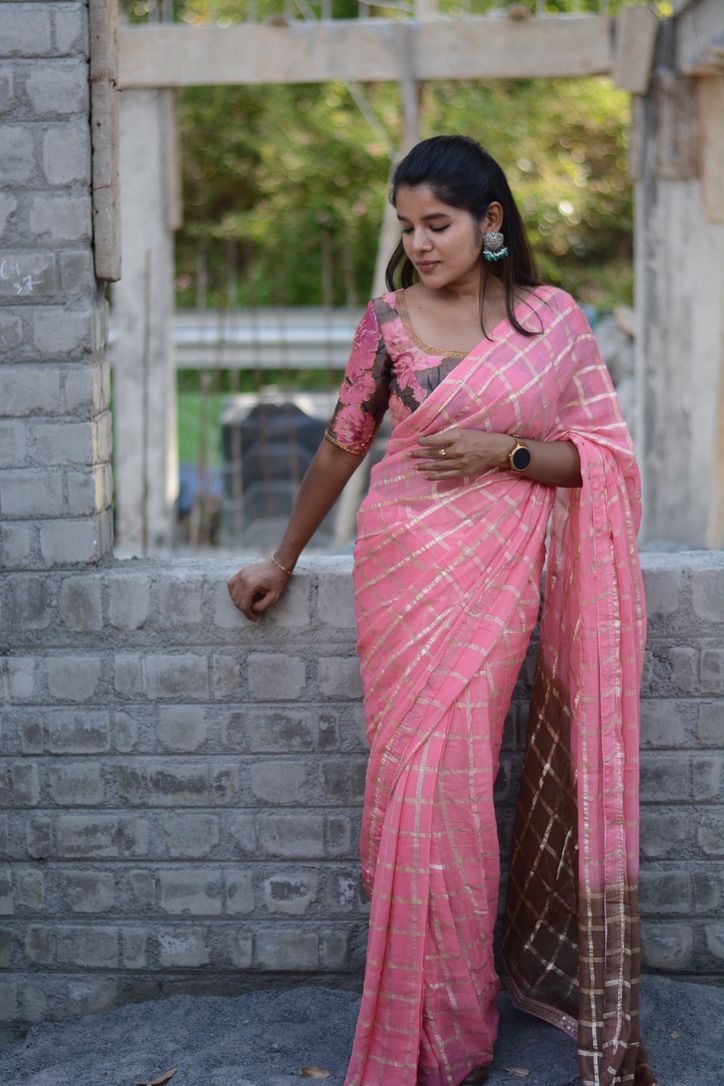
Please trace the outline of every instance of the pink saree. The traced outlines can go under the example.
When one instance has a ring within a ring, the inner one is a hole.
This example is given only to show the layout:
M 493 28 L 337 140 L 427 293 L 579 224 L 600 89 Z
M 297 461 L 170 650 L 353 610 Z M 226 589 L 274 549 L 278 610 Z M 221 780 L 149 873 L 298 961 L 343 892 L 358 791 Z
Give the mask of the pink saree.
M 582 311 L 565 292 L 542 286 L 529 299 L 532 314 L 518 316 L 540 334 L 526 338 L 506 322 L 450 370 L 417 407 L 396 421 L 384 458 L 373 470 L 370 489 L 360 511 L 354 564 L 358 638 L 370 754 L 361 837 L 362 870 L 371 905 L 364 992 L 345 1086 L 456 1086 L 473 1067 L 491 1063 L 498 1021 L 495 1002 L 500 986 L 492 958 L 500 866 L 492 796 L 505 716 L 538 614 L 547 526 L 551 524 L 540 641 L 506 908 L 503 952 L 509 987 L 515 1003 L 576 1037 L 583 1086 L 656 1086 L 638 1038 L 638 699 L 645 634 L 644 600 L 636 547 L 640 500 L 638 472 L 615 392 Z M 521 434 L 534 439 L 574 441 L 580 453 L 583 487 L 560 491 L 505 471 L 486 472 L 463 482 L 434 483 L 419 476 L 409 455 L 421 437 L 455 426 Z

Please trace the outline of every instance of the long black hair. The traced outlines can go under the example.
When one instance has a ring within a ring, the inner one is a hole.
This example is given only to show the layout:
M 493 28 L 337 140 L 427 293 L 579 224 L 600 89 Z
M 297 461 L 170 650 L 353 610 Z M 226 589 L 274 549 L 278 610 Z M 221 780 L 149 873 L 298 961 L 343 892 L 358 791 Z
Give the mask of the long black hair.
M 480 323 L 484 333 L 483 307 L 488 274 L 496 275 L 504 286 L 506 314 L 512 325 L 521 333 L 531 335 L 536 333 L 523 327 L 515 316 L 514 290 L 516 286 L 536 287 L 540 283 L 521 217 L 504 173 L 493 157 L 473 138 L 457 135 L 431 137 L 419 143 L 402 159 L 393 172 L 389 198 L 394 207 L 400 186 L 414 187 L 423 184 L 429 185 L 437 199 L 451 206 L 467 210 L 478 223 L 482 221 L 491 202 L 498 201 L 503 209 L 503 231 L 508 255 L 500 261 L 490 263 L 480 256 Z M 410 286 L 418 279 L 417 274 L 400 241 L 386 268 L 386 281 L 389 290 Z

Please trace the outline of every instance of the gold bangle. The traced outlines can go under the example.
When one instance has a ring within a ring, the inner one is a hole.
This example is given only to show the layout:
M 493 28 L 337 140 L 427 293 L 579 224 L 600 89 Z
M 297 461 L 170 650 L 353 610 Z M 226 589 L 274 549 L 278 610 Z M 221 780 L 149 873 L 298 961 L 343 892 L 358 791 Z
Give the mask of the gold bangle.
M 293 571 L 284 566 L 273 554 L 270 559 L 284 572 L 289 576 L 293 576 Z

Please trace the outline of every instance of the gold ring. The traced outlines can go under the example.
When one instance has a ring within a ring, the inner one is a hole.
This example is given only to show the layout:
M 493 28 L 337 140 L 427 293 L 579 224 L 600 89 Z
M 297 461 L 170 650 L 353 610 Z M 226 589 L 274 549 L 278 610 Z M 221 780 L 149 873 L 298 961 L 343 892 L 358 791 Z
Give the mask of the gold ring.
M 439 455 L 441 456 L 445 456 L 446 455 L 446 451 L 444 447 L 441 447 Z

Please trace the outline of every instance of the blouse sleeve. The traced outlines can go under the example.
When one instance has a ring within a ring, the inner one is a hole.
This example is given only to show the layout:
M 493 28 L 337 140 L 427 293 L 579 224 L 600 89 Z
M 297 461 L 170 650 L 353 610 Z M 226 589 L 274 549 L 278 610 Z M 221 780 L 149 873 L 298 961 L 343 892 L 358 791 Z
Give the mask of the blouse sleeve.
M 372 300 L 357 327 L 335 409 L 324 436 L 334 444 L 352 453 L 363 455 L 369 450 L 388 406 L 390 383 L 391 363 Z

